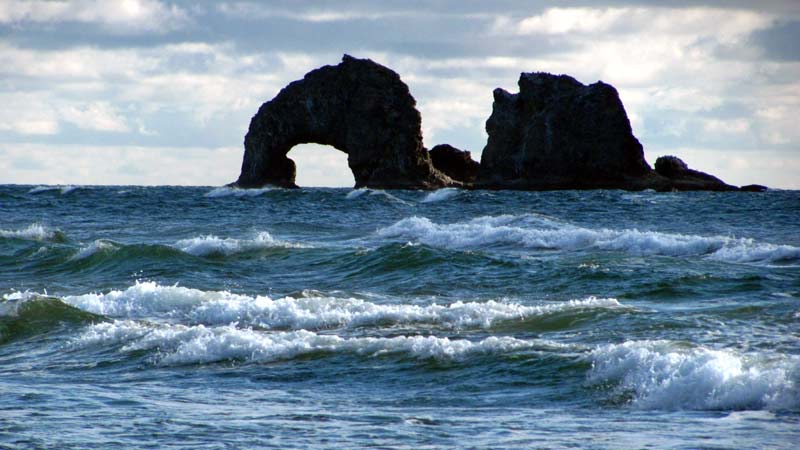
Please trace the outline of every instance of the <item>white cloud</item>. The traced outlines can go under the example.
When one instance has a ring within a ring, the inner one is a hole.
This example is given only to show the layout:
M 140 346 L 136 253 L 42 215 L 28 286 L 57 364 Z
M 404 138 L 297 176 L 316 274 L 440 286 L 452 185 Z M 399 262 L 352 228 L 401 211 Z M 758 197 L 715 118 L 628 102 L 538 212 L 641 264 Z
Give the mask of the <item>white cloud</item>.
M 222 185 L 236 180 L 241 163 L 242 151 L 239 147 L 210 148 L 194 147 L 187 148 L 163 147 L 62 145 L 30 144 L 26 143 L 0 143 L 0 183 L 29 184 L 38 184 L 147 185 Z
M 742 134 L 747 133 L 750 129 L 750 122 L 744 119 L 732 119 L 728 120 L 716 119 L 705 119 L 703 125 L 704 130 L 709 133 L 734 134 Z
M 182 9 L 174 5 L 168 6 L 156 0 L 124 0 L 120 1 L 80 0 L 63 1 L 59 0 L 6 0 L 0 4 L 0 23 L 22 24 L 27 23 L 59 23 L 72 22 L 101 25 L 108 31 L 118 33 L 141 32 L 164 32 L 178 28 L 186 24 L 189 19 L 187 13 Z
M 106 102 L 94 102 L 86 104 L 65 106 L 60 112 L 60 115 L 63 120 L 69 122 L 82 129 L 102 131 L 121 132 L 128 132 L 129 128 L 124 118 L 112 107 Z
M 57 113 L 48 103 L 46 97 L 40 94 L 20 93 L 0 93 L 0 102 L 3 106 L 0 110 L 0 130 L 29 135 L 52 135 L 59 132 L 59 122 Z
M 334 187 L 353 187 L 355 183 L 353 175 L 347 163 L 347 154 L 332 147 L 314 144 L 301 144 L 292 148 L 287 156 L 294 160 L 296 165 L 296 182 L 297 186 Z
M 549 8 L 540 15 L 533 16 L 523 19 L 516 24 L 516 31 L 520 34 L 540 33 L 551 34 L 560 34 L 576 32 L 583 33 L 593 33 L 605 31 L 617 24 L 619 20 L 630 14 L 631 10 L 619 8 L 600 9 L 580 8 Z

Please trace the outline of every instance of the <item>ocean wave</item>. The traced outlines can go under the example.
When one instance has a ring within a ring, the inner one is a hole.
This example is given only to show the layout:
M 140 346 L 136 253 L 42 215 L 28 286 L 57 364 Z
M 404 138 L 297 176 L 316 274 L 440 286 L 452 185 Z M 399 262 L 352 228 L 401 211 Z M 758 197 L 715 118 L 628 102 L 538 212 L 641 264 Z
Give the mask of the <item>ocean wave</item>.
M 12 238 L 25 240 L 42 241 L 51 241 L 60 242 L 65 240 L 65 236 L 60 230 L 52 230 L 40 224 L 31 224 L 26 228 L 18 230 L 0 230 L 0 237 L 7 238 Z
M 194 238 L 181 240 L 176 243 L 175 247 L 184 252 L 196 256 L 228 256 L 233 254 L 273 248 L 302 248 L 307 246 L 302 244 L 292 243 L 276 239 L 267 232 L 260 232 L 252 239 L 219 238 L 213 235 L 202 236 Z
M 532 215 L 516 216 L 505 215 L 493 217 L 482 217 L 466 222 L 446 224 L 437 224 L 427 218 L 415 216 L 403 219 L 390 226 L 378 230 L 376 234 L 384 238 L 400 238 L 430 245 L 458 249 L 497 245 L 518 246 L 535 249 L 570 250 L 591 249 L 622 251 L 636 255 L 694 256 L 706 255 L 712 259 L 729 262 L 778 262 L 800 260 L 800 248 L 787 245 L 777 245 L 757 242 L 751 239 L 720 236 L 702 236 L 665 233 L 652 231 L 600 229 L 596 230 L 576 226 L 541 216 Z
M 593 366 L 588 376 L 591 384 L 615 383 L 617 392 L 623 396 L 632 395 L 633 406 L 645 409 L 672 410 L 729 410 L 762 409 L 776 410 L 800 408 L 800 358 L 786 355 L 740 354 L 731 350 L 714 350 L 702 347 L 688 347 L 667 341 L 629 341 L 622 344 L 614 344 L 603 346 L 593 351 L 590 356 Z
M 90 244 L 79 249 L 69 260 L 75 261 L 85 259 L 99 253 L 104 253 L 113 252 L 121 247 L 117 244 L 108 240 L 101 239 L 94 241 Z
M 304 330 L 281 332 L 267 332 L 227 325 L 218 327 L 174 325 L 153 325 L 127 320 L 94 324 L 83 333 L 72 340 L 71 347 L 83 347 L 121 345 L 121 352 L 157 351 L 154 357 L 157 364 L 172 365 L 201 364 L 232 360 L 252 362 L 268 362 L 293 359 L 300 356 L 334 354 L 350 354 L 368 357 L 395 355 L 421 360 L 460 361 L 476 355 L 496 356 L 527 349 L 562 349 L 563 345 L 542 340 L 522 340 L 511 337 L 490 337 L 477 341 L 431 336 L 363 337 L 344 337 L 322 334 Z
M 66 195 L 80 188 L 80 186 L 70 185 L 44 185 L 40 186 L 36 186 L 28 191 L 29 194 L 37 194 L 45 192 L 56 191 L 60 192 L 61 195 Z
M 265 296 L 248 296 L 222 291 L 205 291 L 177 286 L 161 286 L 153 282 L 138 282 L 124 291 L 115 290 L 104 294 L 91 294 L 64 297 L 64 301 L 71 305 L 96 314 L 120 318 L 135 318 L 157 313 L 208 325 L 236 323 L 268 329 L 325 329 L 343 327 L 360 327 L 405 324 L 427 324 L 450 328 L 490 328 L 499 323 L 525 320 L 564 312 L 624 308 L 615 298 L 590 298 L 532 306 L 494 301 L 480 302 L 456 302 L 446 305 L 378 304 L 355 298 L 342 298 L 325 296 L 285 297 L 274 300 Z
M 29 336 L 47 332 L 68 323 L 80 324 L 101 321 L 103 318 L 91 313 L 69 305 L 60 299 L 28 291 L 5 294 L 0 302 L 0 344 L 10 341 L 23 336 Z
M 245 189 L 227 186 L 223 186 L 212 189 L 212 190 L 203 195 L 210 198 L 229 197 L 254 197 L 259 196 L 276 188 L 269 187 L 253 189 Z
M 411 204 L 383 190 L 378 189 L 364 188 L 359 188 L 351 191 L 345 196 L 346 199 L 351 200 L 359 198 L 365 195 L 375 196 L 387 199 L 394 202 L 406 205 L 410 205 Z
M 421 203 L 426 203 L 437 202 L 447 200 L 452 198 L 460 194 L 460 190 L 456 188 L 444 188 L 428 193 L 421 201 Z

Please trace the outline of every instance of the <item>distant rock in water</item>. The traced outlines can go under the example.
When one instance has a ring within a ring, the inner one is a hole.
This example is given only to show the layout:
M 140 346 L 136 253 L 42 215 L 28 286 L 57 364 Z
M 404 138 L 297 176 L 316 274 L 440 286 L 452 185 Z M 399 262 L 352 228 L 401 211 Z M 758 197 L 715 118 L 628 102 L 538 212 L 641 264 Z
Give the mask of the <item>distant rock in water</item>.
M 455 180 L 466 183 L 473 183 L 476 179 L 479 170 L 480 164 L 472 159 L 470 151 L 461 150 L 450 145 L 446 144 L 440 144 L 432 148 L 429 153 L 435 168 Z
M 244 141 L 245 151 L 240 175 L 233 187 L 255 188 L 267 185 L 295 187 L 296 165 L 286 154 L 296 145 L 306 143 L 329 145 L 348 154 L 348 164 L 354 176 L 356 188 L 401 189 L 435 189 L 446 187 L 534 190 L 576 189 L 679 190 L 739 190 L 711 175 L 688 168 L 684 162 L 673 156 L 659 157 L 654 171 L 645 160 L 642 146 L 634 135 L 624 107 L 615 88 L 601 81 L 586 86 L 569 76 L 544 73 L 521 73 L 518 94 L 512 94 L 500 88 L 495 90 L 492 114 L 486 122 L 488 141 L 483 151 L 480 164 L 472 160 L 469 152 L 447 145 L 438 145 L 429 152 L 423 147 L 420 114 L 407 86 L 395 72 L 368 59 L 357 59 L 344 54 L 341 64 L 318 68 L 286 86 L 276 97 L 262 105 L 252 119 Z M 761 192 L 765 186 L 749 185 L 740 190 Z
M 738 189 L 741 191 L 750 192 L 763 192 L 768 190 L 768 187 L 762 185 L 756 184 L 752 184 L 748 185 L 742 186 Z
M 610 85 L 600 82 L 587 86 L 566 75 L 554 75 L 546 73 L 522 73 L 518 82 L 520 91 L 517 95 L 498 88 L 494 92 L 493 112 L 486 124 L 488 143 L 483 151 L 478 179 L 479 185 L 491 188 L 542 189 L 575 189 L 608 188 L 639 189 L 646 187 L 652 177 L 652 170 L 645 160 L 642 146 L 632 133 L 630 123 L 616 89 Z
M 655 163 L 655 169 L 656 173 L 670 180 L 672 188 L 678 190 L 699 190 L 722 191 L 729 191 L 738 190 L 739 188 L 727 184 L 718 178 L 703 172 L 695 170 L 689 168 L 686 163 L 677 157 L 673 156 L 660 156 Z
M 461 185 L 433 168 L 430 158 L 422 143 L 421 120 L 415 100 L 397 73 L 368 59 L 357 59 L 345 54 L 341 63 L 335 66 L 325 66 L 310 72 L 301 80 L 290 83 L 273 99 L 263 104 L 252 119 L 244 142 L 245 152 L 240 176 L 234 185 L 240 187 L 260 187 L 268 184 L 295 188 L 296 166 L 286 155 L 296 144 L 315 143 L 332 146 L 348 154 L 348 164 L 354 175 L 355 187 L 431 189 Z

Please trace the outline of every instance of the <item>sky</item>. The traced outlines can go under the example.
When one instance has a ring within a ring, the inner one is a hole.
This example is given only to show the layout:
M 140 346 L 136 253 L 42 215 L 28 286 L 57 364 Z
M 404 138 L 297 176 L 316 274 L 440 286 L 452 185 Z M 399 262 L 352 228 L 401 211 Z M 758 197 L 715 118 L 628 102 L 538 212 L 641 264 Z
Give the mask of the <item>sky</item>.
M 757 183 L 777 188 L 800 189 L 800 1 L 713 1 L 593 1 L 469 0 L 204 2 L 156 0 L 90 1 L 0 1 L 0 184 L 222 185 L 237 179 L 243 155 L 243 138 L 258 107 L 275 96 L 281 88 L 319 66 L 339 63 L 343 53 L 371 59 L 398 72 L 416 99 L 422 118 L 424 144 L 429 148 L 444 142 L 470 151 L 477 161 L 486 142 L 485 122 L 491 113 L 493 88 L 500 87 L 515 93 L 520 72 L 566 73 L 587 84 L 601 80 L 616 87 L 651 166 L 660 155 L 676 155 L 693 167 L 738 185 Z M 345 154 L 330 147 L 308 144 L 293 148 L 288 155 L 297 162 L 300 186 L 353 186 Z

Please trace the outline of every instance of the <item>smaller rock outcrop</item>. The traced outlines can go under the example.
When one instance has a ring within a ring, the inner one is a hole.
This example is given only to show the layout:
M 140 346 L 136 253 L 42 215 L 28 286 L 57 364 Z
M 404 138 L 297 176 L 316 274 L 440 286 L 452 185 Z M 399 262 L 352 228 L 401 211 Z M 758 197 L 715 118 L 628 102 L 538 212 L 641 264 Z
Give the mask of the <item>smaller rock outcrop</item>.
M 668 178 L 672 189 L 677 190 L 699 190 L 722 191 L 730 191 L 739 190 L 739 188 L 725 183 L 718 178 L 709 174 L 689 168 L 686 163 L 676 156 L 660 156 L 655 163 L 655 170 L 658 175 Z
M 480 164 L 472 159 L 469 151 L 459 149 L 447 144 L 440 144 L 432 148 L 429 152 L 434 168 L 442 172 L 454 180 L 464 183 L 473 183 L 476 179 L 479 170 Z
M 768 187 L 762 185 L 756 184 L 752 184 L 748 185 L 742 186 L 738 189 L 741 191 L 748 192 L 763 192 L 768 190 Z

